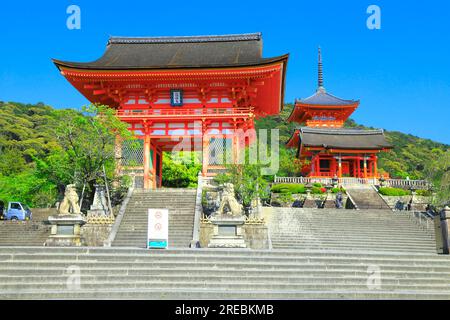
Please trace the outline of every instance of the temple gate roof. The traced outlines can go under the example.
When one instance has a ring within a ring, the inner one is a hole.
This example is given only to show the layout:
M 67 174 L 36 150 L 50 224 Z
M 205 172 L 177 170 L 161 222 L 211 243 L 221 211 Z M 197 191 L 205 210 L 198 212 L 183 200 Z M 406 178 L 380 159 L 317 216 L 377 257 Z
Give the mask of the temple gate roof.
M 217 67 L 228 67 L 261 65 L 286 59 L 287 55 L 271 58 L 262 58 L 262 33 L 252 33 L 250 34 L 199 36 L 153 37 L 110 37 L 106 50 L 102 57 L 92 62 L 70 62 L 53 59 L 55 65 L 81 69 L 111 70 L 136 69 L 198 68 Z

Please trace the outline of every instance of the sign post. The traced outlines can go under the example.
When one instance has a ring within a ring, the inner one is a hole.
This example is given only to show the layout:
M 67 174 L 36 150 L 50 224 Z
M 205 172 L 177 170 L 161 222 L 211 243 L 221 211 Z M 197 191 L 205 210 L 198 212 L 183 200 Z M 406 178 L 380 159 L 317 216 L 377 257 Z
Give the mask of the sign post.
M 148 209 L 148 221 L 147 244 L 147 249 L 154 249 L 152 248 L 161 249 L 168 249 L 168 209 Z

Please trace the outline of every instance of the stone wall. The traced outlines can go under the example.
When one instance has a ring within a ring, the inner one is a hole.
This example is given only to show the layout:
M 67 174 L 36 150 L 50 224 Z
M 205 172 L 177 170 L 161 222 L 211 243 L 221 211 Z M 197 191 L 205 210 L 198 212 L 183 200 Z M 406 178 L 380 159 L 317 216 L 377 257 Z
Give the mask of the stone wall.
M 87 223 L 81 227 L 81 237 L 83 237 L 87 246 L 94 247 L 103 247 L 105 241 L 108 237 L 110 233 L 112 228 L 112 224 L 93 224 Z
M 199 240 L 201 249 L 202 248 L 207 248 L 210 240 L 212 238 L 213 234 L 213 225 L 210 223 L 203 223 L 203 221 L 200 225 L 200 233 Z
M 266 225 L 260 224 L 245 224 L 243 227 L 243 234 L 247 247 L 254 249 L 269 249 L 269 242 L 268 229 Z
M 49 216 L 58 214 L 57 209 L 55 208 L 31 208 L 32 216 L 33 214 L 32 219 L 34 221 L 47 221 Z
M 336 198 L 336 194 L 332 193 L 322 194 L 320 195 L 308 193 L 306 194 L 292 194 L 293 201 L 298 200 L 302 202 L 305 200 L 305 207 L 312 208 L 317 207 L 317 203 L 322 202 L 326 198 L 326 207 L 331 208 L 335 207 L 334 203 Z M 271 193 L 271 201 L 273 206 L 278 206 L 277 204 L 282 207 L 292 207 L 293 202 L 288 202 L 280 201 L 280 196 L 282 199 L 283 195 L 278 193 Z M 343 193 L 343 204 L 345 205 L 348 197 L 346 193 Z
M 398 201 L 402 202 L 406 205 L 408 204 L 411 199 L 412 196 L 413 198 L 413 210 L 425 210 L 427 204 L 431 202 L 431 201 L 430 197 L 419 196 L 417 195 L 411 196 L 413 195 L 399 196 L 389 196 L 381 195 L 380 193 L 380 195 L 388 205 L 391 209 L 394 209 L 396 204 Z
M 262 224 L 244 224 L 243 229 L 243 236 L 246 244 L 248 248 L 255 249 L 269 249 L 269 240 L 268 229 L 266 225 Z M 213 224 L 209 223 L 202 222 L 200 226 L 200 246 L 203 248 L 207 248 L 210 241 L 213 235 Z

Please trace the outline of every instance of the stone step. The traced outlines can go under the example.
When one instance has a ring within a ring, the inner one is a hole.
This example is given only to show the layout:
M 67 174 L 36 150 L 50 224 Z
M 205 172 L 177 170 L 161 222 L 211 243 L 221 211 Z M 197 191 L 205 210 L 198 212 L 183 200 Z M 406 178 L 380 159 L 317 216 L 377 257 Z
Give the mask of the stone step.
M 141 280 L 139 281 L 123 281 L 118 283 L 113 281 L 102 282 L 98 281 L 82 283 L 81 287 L 88 290 L 129 289 L 148 289 L 152 288 L 181 290 L 186 289 L 202 289 L 206 290 L 210 289 L 227 291 L 231 290 L 235 291 L 248 290 L 249 283 L 232 281 L 225 283 L 218 282 L 214 283 L 202 282 L 204 283 L 192 282 L 169 282 L 147 281 Z M 292 283 L 288 284 L 274 283 L 250 283 L 253 290 L 275 291 L 280 290 L 305 291 L 315 291 L 319 290 L 324 291 L 328 289 L 331 284 L 321 282 L 317 283 L 302 283 L 298 284 Z M 8 293 L 8 291 L 27 290 L 63 290 L 67 289 L 67 281 L 57 283 L 53 282 L 35 283 L 26 283 L 0 284 L 0 292 Z M 446 284 L 400 284 L 383 284 L 382 289 L 389 291 L 420 291 L 424 292 L 431 291 L 431 292 L 444 291 L 450 289 L 450 285 Z M 367 280 L 360 283 L 332 283 L 334 290 L 353 291 L 364 290 L 368 289 Z
M 244 276 L 212 274 L 202 275 L 190 275 L 188 278 L 184 275 L 171 274 L 163 275 L 159 275 L 157 278 L 153 275 L 136 275 L 114 274 L 107 275 L 80 275 L 80 281 L 83 283 L 97 281 L 101 283 L 110 282 L 114 282 L 118 283 L 122 281 L 135 282 L 143 281 L 156 283 L 167 282 L 175 282 L 177 283 L 189 281 L 195 283 L 203 282 L 207 281 L 212 282 L 220 282 L 227 283 L 237 281 L 251 285 L 251 284 L 264 282 L 269 283 L 279 283 L 286 284 L 293 283 L 300 284 L 307 283 L 305 284 L 319 283 L 325 280 L 329 284 L 367 283 L 367 276 L 352 276 L 343 278 L 334 276 L 327 276 L 325 275 L 321 278 L 317 278 L 311 275 L 291 275 L 287 277 L 280 275 L 248 275 Z M 66 284 L 67 279 L 67 275 L 54 275 L 49 274 L 45 275 L 27 275 L 23 276 L 11 275 L 0 275 L 1 284 L 19 284 L 23 282 L 29 285 L 35 283 L 62 283 Z M 404 285 L 446 285 L 441 278 L 429 278 L 425 277 L 421 278 L 399 278 L 391 276 L 385 276 L 382 283 L 389 285 L 401 284 Z
M 406 244 L 390 245 L 375 243 L 354 244 L 350 242 L 329 242 L 319 241 L 315 242 L 307 241 L 300 241 L 296 242 L 272 242 L 273 247 L 279 248 L 281 247 L 290 248 L 290 247 L 298 249 L 299 248 L 308 248 L 313 244 L 319 248 L 337 248 L 342 247 L 347 249 L 354 248 L 362 248 L 366 249 L 370 248 L 374 249 L 395 251 L 400 249 L 404 250 L 408 250 L 409 247 L 412 250 L 423 250 L 427 251 L 430 249 L 430 245 Z
M 147 213 L 149 208 L 165 208 L 169 209 L 169 247 L 189 247 L 193 232 L 196 197 L 196 190 L 194 189 L 188 191 L 184 190 L 168 189 L 170 190 L 159 191 L 153 192 L 149 191 L 144 193 L 139 191 L 135 191 L 128 204 L 123 218 L 117 234 L 113 242 L 113 246 L 140 247 L 145 247 L 146 243 L 148 218 Z
M 73 261 L 73 259 L 59 260 L 22 260 L 18 262 L 12 261 L 3 261 L 0 274 L 4 274 L 9 271 L 13 272 L 15 268 L 22 266 L 30 272 L 41 273 L 41 269 L 48 269 L 65 268 L 75 263 L 79 267 L 88 271 L 93 268 L 101 268 L 106 269 L 111 268 L 118 268 L 129 271 L 134 270 L 140 271 L 147 269 L 155 271 L 169 270 L 183 272 L 190 270 L 196 270 L 200 268 L 212 268 L 217 271 L 238 270 L 244 271 L 245 270 L 250 271 L 256 268 L 260 271 L 267 270 L 280 271 L 278 272 L 301 270 L 303 274 L 305 272 L 322 270 L 339 272 L 342 271 L 355 271 L 366 272 L 369 265 L 365 264 L 347 263 L 329 263 L 325 262 L 317 263 L 313 261 L 307 262 L 284 262 L 282 264 L 272 261 L 255 261 L 246 259 L 243 261 L 187 261 L 183 260 L 179 261 L 167 260 L 166 259 L 151 261 L 123 261 L 111 260 L 103 261 L 94 258 L 90 259 Z M 384 272 L 405 272 L 410 271 L 414 273 L 426 273 L 439 272 L 450 277 L 450 265 L 410 265 L 406 264 L 398 265 L 393 264 L 384 266 L 382 262 L 378 267 Z
M 110 299 L 157 299 L 162 298 L 173 299 L 232 298 L 252 299 L 263 298 L 293 299 L 297 298 L 320 299 L 345 298 L 386 299 L 390 298 L 403 299 L 450 299 L 450 257 L 433 254 L 370 251 L 318 250 L 234 250 L 214 249 L 150 250 L 111 248 L 0 248 L 0 299 L 91 299 L 95 298 Z M 381 288 L 372 291 L 367 285 L 368 269 L 376 265 L 381 271 Z M 80 289 L 67 288 L 68 266 L 78 266 L 80 270 Z
M 446 300 L 450 299 L 450 295 L 445 292 L 434 292 L 430 291 L 422 292 L 415 291 L 411 292 L 402 292 L 378 290 L 344 291 L 337 290 L 335 291 L 277 291 L 273 290 L 265 291 L 247 290 L 240 291 L 230 290 L 224 291 L 211 289 L 207 290 L 203 289 L 183 289 L 179 288 L 175 289 L 169 289 L 165 288 L 161 289 L 156 288 L 144 289 L 132 289 L 126 290 L 119 288 L 120 289 L 96 290 L 48 290 L 44 292 L 40 290 L 25 290 L 18 292 L 6 292 L 0 295 L 4 299 L 55 299 L 54 297 L 61 299 L 127 299 L 131 300 L 142 299 L 154 299 L 158 300 L 165 299 L 175 300 L 197 299 L 205 299 L 210 300 L 211 298 L 223 300 L 240 299 L 254 299 L 258 300 L 271 299 L 369 299 L 403 299 L 407 300 L 422 299 L 437 300 L 435 299 Z
M 328 235 L 351 234 L 353 231 L 355 235 L 362 234 L 360 235 L 375 236 L 383 236 L 381 237 L 396 235 L 403 237 L 418 238 L 416 237 L 424 238 L 428 238 L 433 239 L 433 234 L 425 232 L 421 233 L 417 232 L 399 231 L 394 230 L 386 232 L 362 230 L 355 231 L 351 229 L 338 230 L 335 232 L 330 232 L 330 230 L 317 229 L 311 230 L 306 228 L 304 229 L 292 229 L 280 231 L 276 229 L 271 229 L 272 234 L 274 235 L 278 234 L 283 235 L 291 235 L 308 234 L 323 235 L 330 234 Z
M 233 269 L 228 269 L 210 270 L 204 267 L 192 268 L 185 270 L 178 268 L 138 268 L 126 269 L 118 267 L 106 268 L 94 268 L 92 267 L 88 270 L 81 268 L 82 276 L 102 277 L 106 276 L 113 277 L 118 277 L 149 278 L 158 279 L 166 277 L 183 277 L 187 279 L 200 276 L 216 278 L 224 278 L 224 273 L 231 279 L 247 278 L 255 275 L 255 269 L 245 269 L 241 270 Z M 261 281 L 265 278 L 282 273 L 286 279 L 290 279 L 301 274 L 304 278 L 315 279 L 310 281 L 320 281 L 325 282 L 330 278 L 335 278 L 351 280 L 357 278 L 367 278 L 368 271 L 368 267 L 363 270 L 343 269 L 337 270 L 333 269 L 329 270 L 324 268 L 315 270 L 289 269 L 282 270 L 266 269 L 258 270 L 258 277 Z M 448 285 L 450 280 L 448 272 L 433 271 L 434 272 L 425 272 L 393 270 L 382 270 L 383 279 L 396 279 L 398 283 L 407 281 L 413 284 L 417 278 L 419 282 L 434 281 L 439 280 L 443 283 Z M 15 274 L 13 269 L 7 269 L 1 273 L 1 277 L 11 277 L 20 272 L 22 277 L 45 277 L 50 278 L 60 276 L 67 278 L 69 272 L 67 268 L 49 268 L 37 270 L 33 269 L 26 269 L 19 266 Z
M 225 259 L 229 262 L 240 262 L 246 259 L 255 260 L 262 262 L 283 263 L 322 263 L 331 264 L 335 263 L 340 264 L 365 264 L 390 265 L 400 265 L 411 264 L 423 266 L 449 266 L 449 259 L 438 259 L 442 256 L 428 256 L 420 258 L 420 256 L 405 258 L 393 255 L 380 257 L 377 255 L 373 257 L 363 257 L 359 255 L 338 256 L 320 255 L 282 256 L 268 254 L 260 256 L 255 256 L 249 253 L 247 256 L 239 255 L 228 255 L 217 252 L 206 254 L 198 255 L 194 253 L 188 254 L 171 254 L 169 250 L 164 250 L 164 254 L 157 254 L 153 251 L 144 250 L 149 254 L 127 254 L 118 252 L 114 254 L 105 253 L 88 255 L 80 255 L 76 256 L 76 261 L 83 261 L 92 262 L 92 258 L 98 261 L 136 261 L 140 262 L 177 261 L 192 262 L 193 257 L 197 263 L 201 261 L 206 262 L 210 261 L 219 262 Z M 0 261 L 5 261 L 19 263 L 34 261 L 45 261 L 49 260 L 56 261 L 67 261 L 73 258 L 73 254 L 55 253 L 43 253 L 39 254 L 16 254 L 13 256 L 9 254 L 0 254 Z
M 301 237 L 295 237 L 277 236 L 271 238 L 273 242 L 284 242 L 289 243 L 294 242 L 317 241 L 327 243 L 331 243 L 334 241 L 342 243 L 347 242 L 353 243 L 358 242 L 370 243 L 377 244 L 399 244 L 416 245 L 425 244 L 427 245 L 435 243 L 432 239 L 421 240 L 401 239 L 383 239 L 365 238 L 361 238 L 329 237 L 307 237 L 309 236 Z
M 375 250 L 379 251 L 411 253 L 429 253 L 431 249 L 427 247 L 425 248 L 418 248 L 409 246 L 405 247 L 391 247 L 369 246 L 360 246 L 338 245 L 331 245 L 323 246 L 317 245 L 316 247 L 319 249 L 323 248 L 326 249 L 333 249 L 338 250 L 344 248 L 345 250 L 366 251 L 370 251 Z M 273 249 L 279 249 L 302 250 L 306 249 L 311 248 L 311 244 L 305 245 L 296 245 L 291 244 L 287 245 L 277 244 L 273 244 Z

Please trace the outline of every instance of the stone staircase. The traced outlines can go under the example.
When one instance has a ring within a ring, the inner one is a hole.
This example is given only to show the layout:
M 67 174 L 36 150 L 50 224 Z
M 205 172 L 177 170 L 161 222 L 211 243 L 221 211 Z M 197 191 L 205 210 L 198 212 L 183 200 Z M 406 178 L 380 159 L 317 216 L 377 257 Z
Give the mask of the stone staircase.
M 46 224 L 42 221 L 0 221 L 0 246 L 43 246 L 50 233 L 50 226 Z
M 192 239 L 195 209 L 196 193 L 196 189 L 164 189 L 150 190 L 136 189 L 133 193 L 127 207 L 112 246 L 133 247 L 146 248 L 148 208 L 164 208 L 169 209 L 169 248 L 188 248 Z
M 433 231 L 423 229 L 411 220 L 409 216 L 403 213 L 394 213 L 389 210 L 355 210 L 288 208 L 272 208 L 269 228 L 273 249 L 325 249 L 348 250 L 360 250 L 364 252 L 380 251 L 429 253 L 430 254 L 436 253 L 435 237 Z
M 370 186 L 361 186 L 357 187 L 347 187 L 346 191 L 349 195 L 358 209 L 380 209 L 385 210 L 390 208 L 381 197 L 377 192 L 377 191 Z
M 0 248 L 0 299 L 213 299 L 450 299 L 450 257 L 433 254 L 404 253 L 319 250 L 268 250 L 264 251 L 204 249 L 153 250 L 125 248 L 17 248 Z

